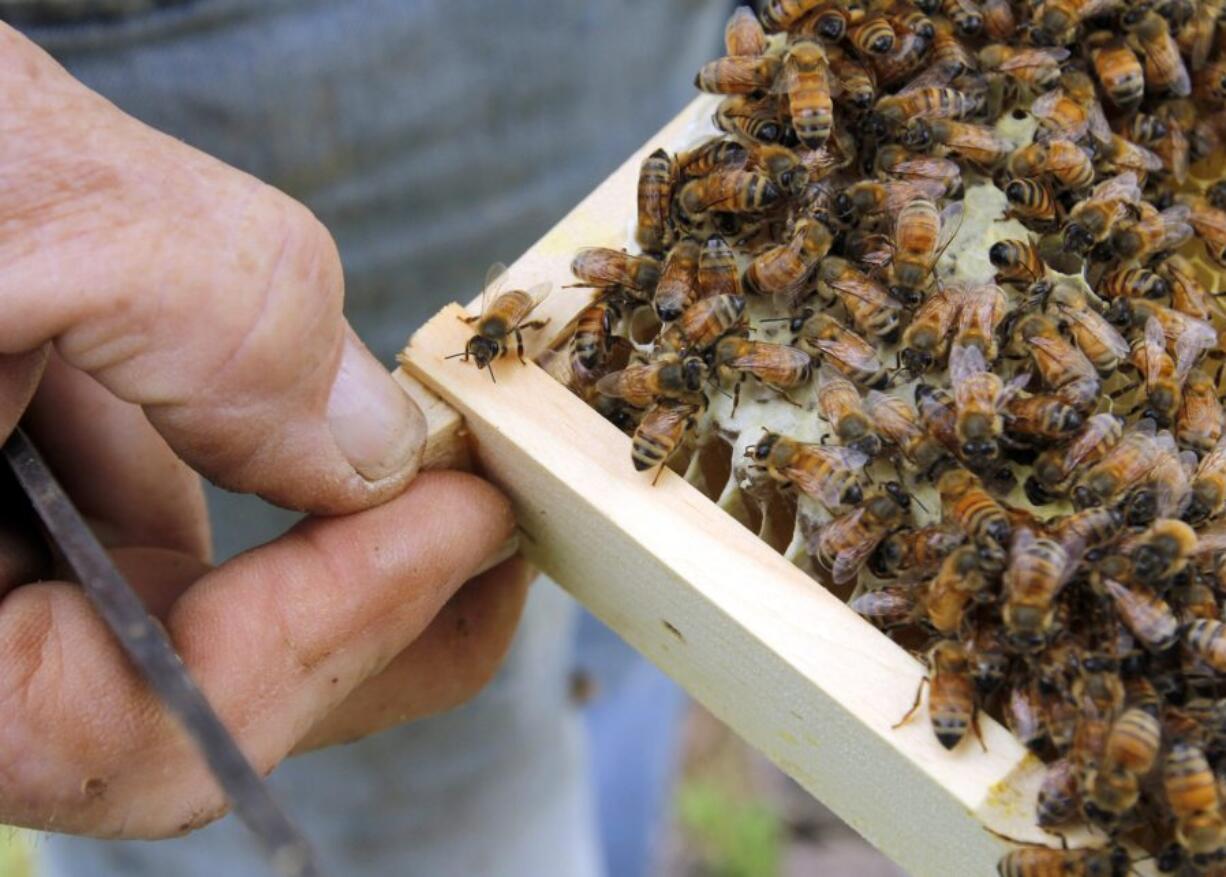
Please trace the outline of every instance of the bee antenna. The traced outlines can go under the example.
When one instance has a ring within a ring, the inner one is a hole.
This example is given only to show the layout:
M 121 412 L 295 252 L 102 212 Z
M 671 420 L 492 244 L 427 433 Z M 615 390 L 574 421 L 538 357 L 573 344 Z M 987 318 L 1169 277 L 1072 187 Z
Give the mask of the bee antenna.
M 770 323 L 789 322 L 795 318 L 791 317 L 781 317 L 777 318 L 771 318 L 759 320 L 759 323 Z M 1226 295 L 1226 293 L 1222 294 Z
M 494 373 L 492 362 L 488 367 L 488 370 L 492 383 L 496 384 L 496 377 Z
M 444 357 L 445 360 L 449 360 L 465 356 L 468 351 L 462 351 L 462 352 L 450 355 Z

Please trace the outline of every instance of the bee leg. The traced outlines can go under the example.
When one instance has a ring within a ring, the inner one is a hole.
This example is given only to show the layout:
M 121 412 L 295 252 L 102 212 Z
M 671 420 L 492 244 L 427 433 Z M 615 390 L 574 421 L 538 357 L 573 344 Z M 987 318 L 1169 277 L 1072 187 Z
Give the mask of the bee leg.
M 465 315 L 456 317 L 463 323 L 467 325 L 470 325 L 480 319 L 479 314 L 478 316 Z
M 803 405 L 792 398 L 784 391 L 780 390 L 777 390 L 778 395 L 786 402 L 798 408 L 803 408 Z
M 979 721 L 979 713 L 978 709 L 972 710 L 971 727 L 978 742 L 983 752 L 987 753 L 987 748 L 983 738 Z
M 925 686 L 929 681 L 928 677 L 925 675 L 921 680 L 917 687 L 914 701 L 911 707 L 908 711 L 898 722 L 891 726 L 891 729 L 898 729 L 910 721 L 921 705 L 922 693 Z
M 519 330 L 529 329 L 536 330 L 542 329 L 550 322 L 551 318 L 545 318 L 521 323 L 518 327 Z
M 732 415 L 735 416 L 739 402 L 742 386 L 744 382 L 744 377 L 742 376 L 736 383 L 734 387 L 733 400 Z

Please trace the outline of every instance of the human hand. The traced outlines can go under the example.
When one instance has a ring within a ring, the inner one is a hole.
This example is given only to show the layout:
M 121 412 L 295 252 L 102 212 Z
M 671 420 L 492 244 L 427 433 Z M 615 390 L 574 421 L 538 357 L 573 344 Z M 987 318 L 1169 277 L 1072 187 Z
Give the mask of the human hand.
M 257 769 L 265 772 L 295 749 L 328 745 L 455 705 L 490 678 L 509 642 L 524 599 L 528 569 L 519 561 L 505 562 L 454 594 L 512 534 L 513 521 L 506 499 L 475 477 L 456 473 L 415 475 L 425 434 L 424 418 L 348 328 L 341 314 L 344 281 L 329 233 L 301 205 L 269 187 L 131 119 L 88 90 L 16 32 L 0 24 L 0 302 L 0 436 L 21 418 L 83 513 L 92 520 L 118 565 L 164 624 L 189 669 Z M 132 669 L 76 584 L 44 579 L 47 558 L 19 527 L 0 516 L 0 822 L 98 836 L 157 837 L 190 830 L 222 814 L 225 802 L 193 746 Z M 269 544 L 212 569 L 204 502 L 196 471 L 232 490 L 248 491 L 317 515 Z

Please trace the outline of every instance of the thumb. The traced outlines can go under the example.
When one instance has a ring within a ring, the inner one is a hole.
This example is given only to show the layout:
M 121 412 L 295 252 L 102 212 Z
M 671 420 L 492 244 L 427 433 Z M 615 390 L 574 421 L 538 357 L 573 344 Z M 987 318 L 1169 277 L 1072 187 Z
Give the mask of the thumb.
M 7 318 L 0 327 L 0 354 L 27 354 L 51 340 L 68 363 L 89 373 L 116 396 L 140 405 L 174 450 L 202 473 L 229 489 L 258 493 L 282 505 L 318 512 L 347 512 L 375 504 L 399 492 L 415 473 L 425 435 L 425 419 L 348 327 L 342 315 L 343 279 L 337 248 L 326 230 L 302 205 L 256 180 L 139 123 L 72 79 L 48 56 L 10 28 L 0 29 L 0 226 L 6 230 L 0 241 L 0 292 Z

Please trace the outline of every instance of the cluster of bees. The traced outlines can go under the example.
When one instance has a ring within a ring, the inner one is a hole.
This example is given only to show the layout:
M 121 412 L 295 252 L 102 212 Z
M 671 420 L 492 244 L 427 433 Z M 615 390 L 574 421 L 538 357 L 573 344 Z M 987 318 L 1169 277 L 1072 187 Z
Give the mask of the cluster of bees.
M 995 714 L 1047 765 L 1035 817 L 1050 832 L 1085 823 L 1107 837 L 1094 848 L 1018 847 L 999 862 L 1004 877 L 1126 874 L 1144 853 L 1165 873 L 1226 875 L 1226 624 L 1220 616 L 1226 585 L 1226 467 L 1214 266 L 1226 267 L 1226 184 L 1205 185 L 1191 174 L 1195 163 L 1221 155 L 1226 128 L 1226 0 L 767 0 L 759 15 L 742 6 L 726 26 L 726 54 L 697 72 L 697 88 L 724 96 L 712 116 L 719 133 L 674 155 L 658 149 L 641 163 L 635 252 L 602 248 L 581 249 L 571 264 L 578 285 L 599 291 L 567 336 L 556 375 L 631 439 L 635 469 L 656 469 L 712 436 L 737 448 L 732 477 L 745 497 L 796 502 L 796 544 L 824 582 L 849 590 L 853 608 L 925 657 L 931 730 L 949 750 L 978 732 L 978 712 Z M 533 297 L 518 292 L 486 333 L 484 317 L 468 353 L 487 366 L 526 325 Z

